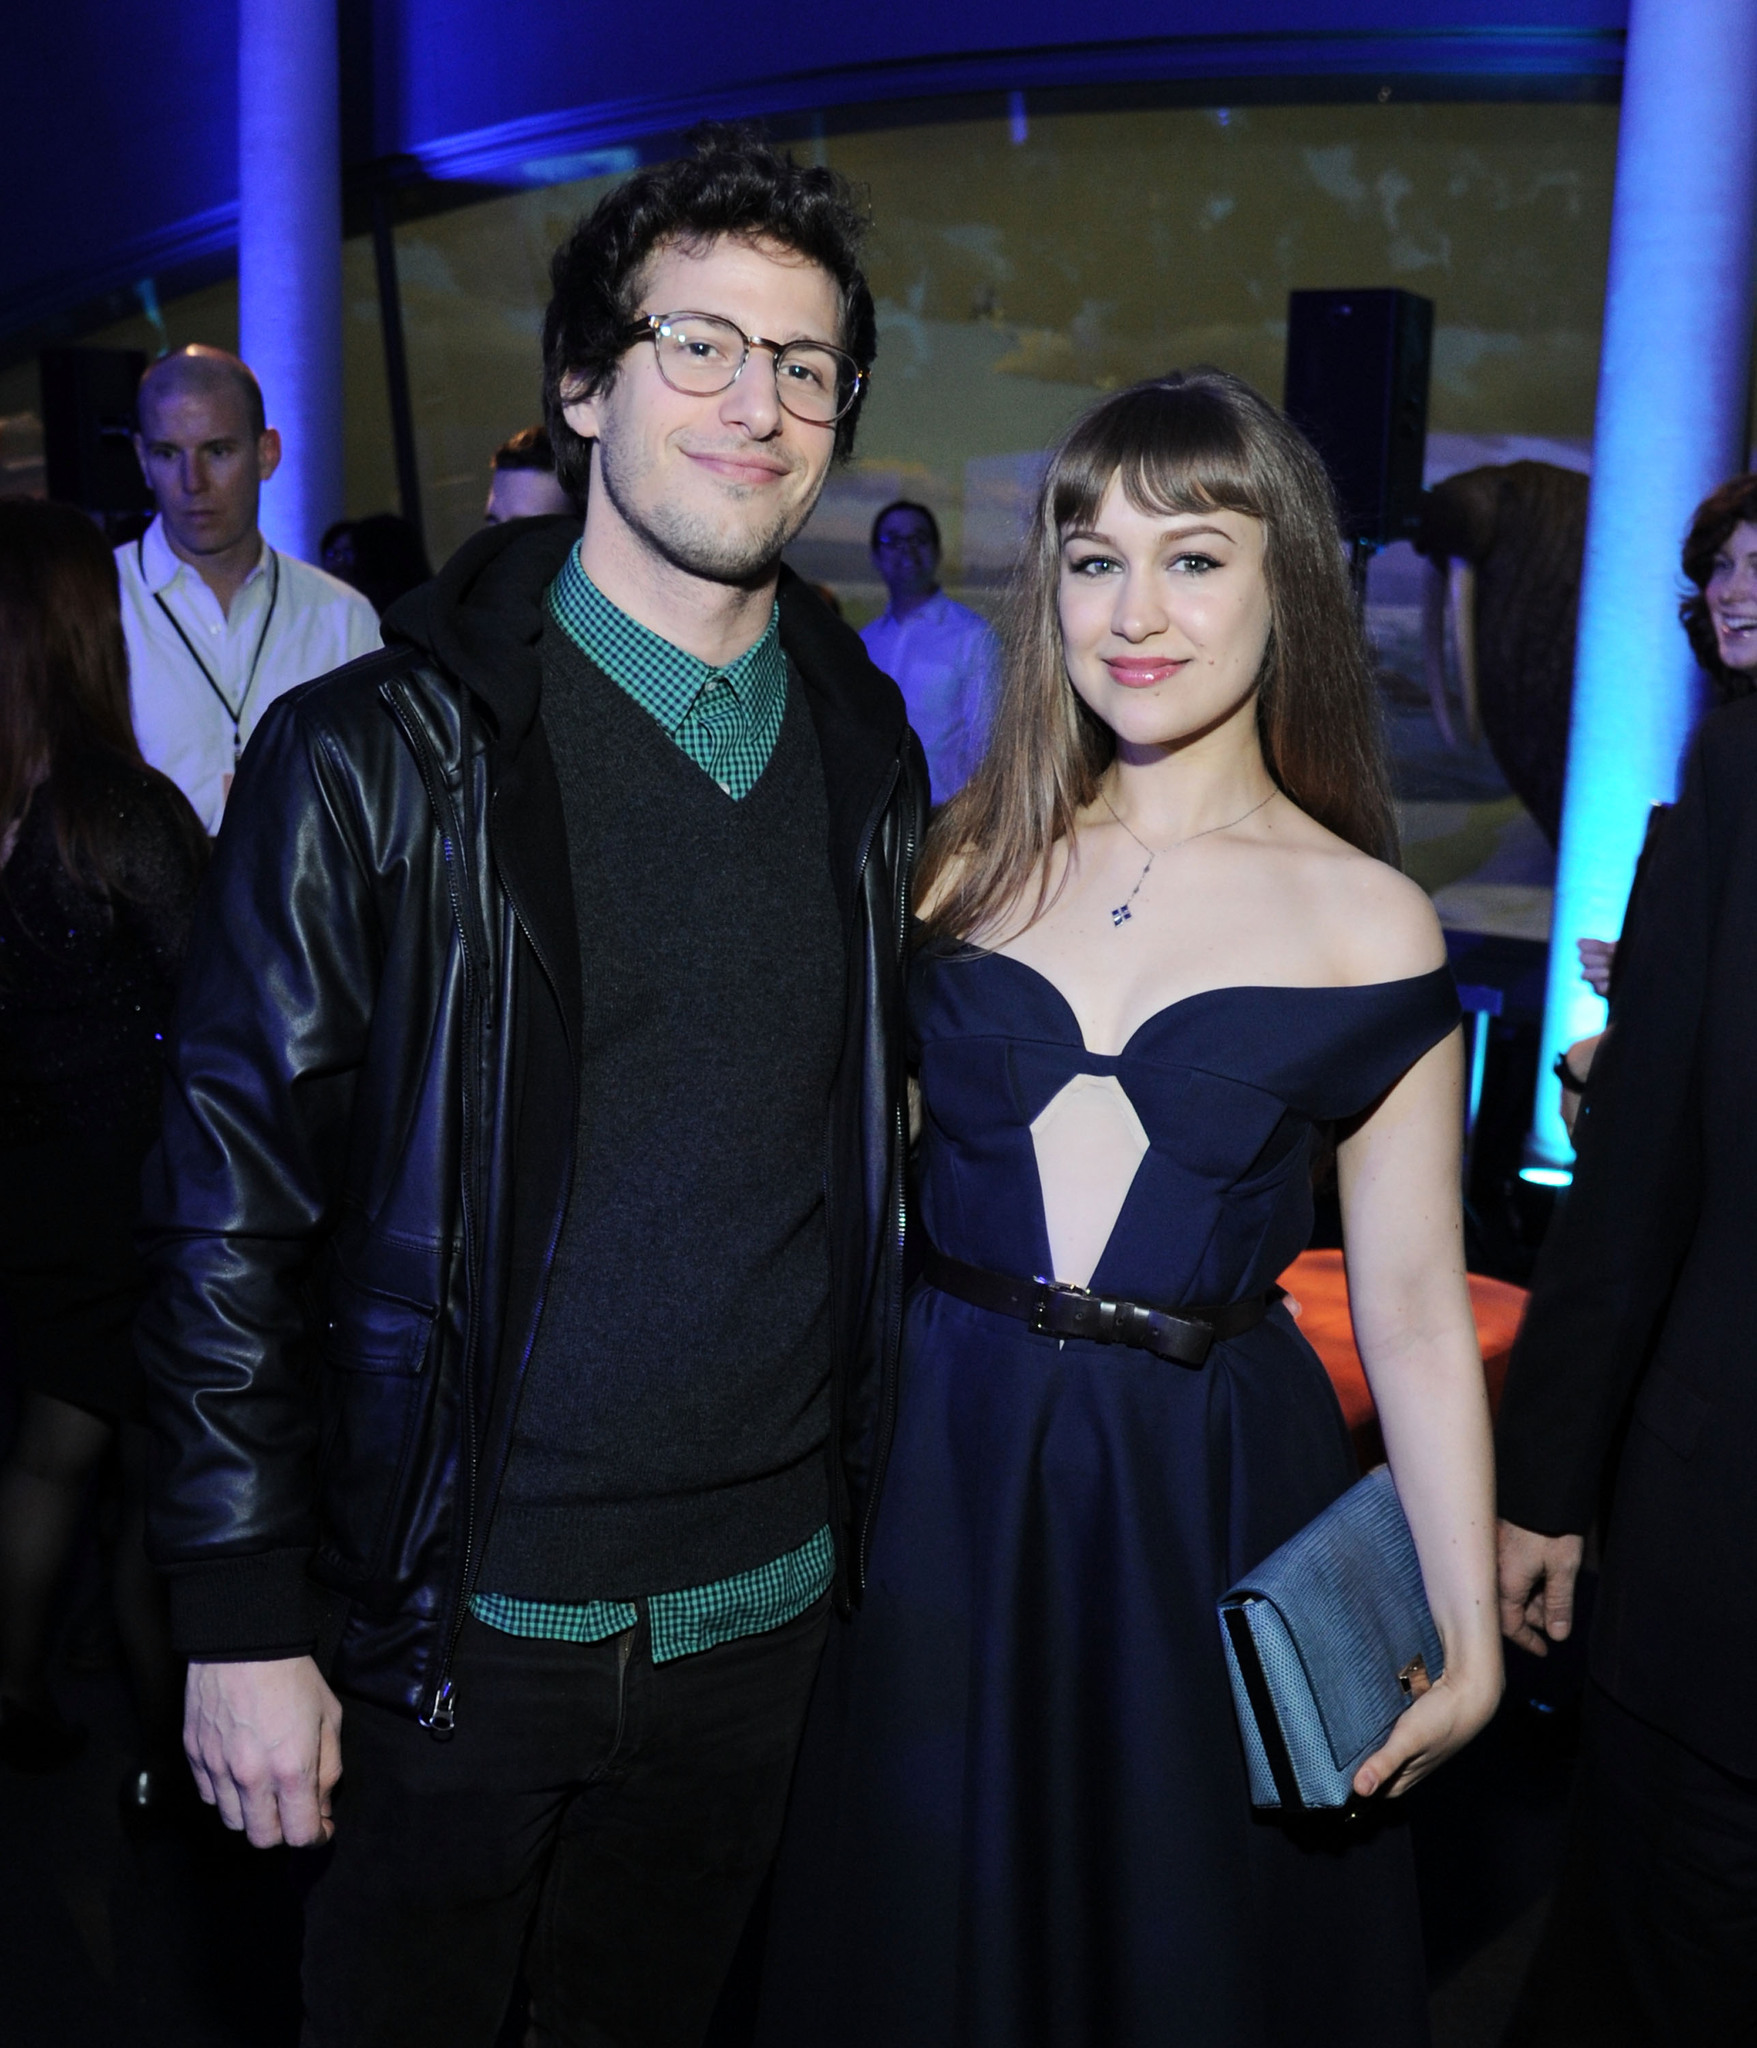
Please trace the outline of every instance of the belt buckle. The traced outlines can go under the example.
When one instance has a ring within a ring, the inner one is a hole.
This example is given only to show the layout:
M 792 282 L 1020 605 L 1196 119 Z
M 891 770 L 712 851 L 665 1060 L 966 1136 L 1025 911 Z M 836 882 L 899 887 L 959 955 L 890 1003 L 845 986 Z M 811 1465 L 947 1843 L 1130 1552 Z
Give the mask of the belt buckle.
M 1059 1301 L 1076 1301 L 1090 1297 L 1088 1291 L 1073 1284 L 1060 1282 L 1046 1276 L 1038 1275 L 1034 1279 L 1038 1291 L 1033 1304 L 1029 1326 L 1033 1333 L 1059 1335 L 1065 1334 L 1056 1329 L 1050 1319 L 1055 1304 Z

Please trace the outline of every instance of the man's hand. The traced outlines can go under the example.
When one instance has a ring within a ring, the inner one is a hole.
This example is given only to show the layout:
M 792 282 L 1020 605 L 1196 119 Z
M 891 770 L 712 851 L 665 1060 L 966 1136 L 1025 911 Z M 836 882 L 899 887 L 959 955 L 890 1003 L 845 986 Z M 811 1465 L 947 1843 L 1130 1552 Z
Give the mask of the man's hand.
M 1540 1656 L 1547 1654 L 1548 1642 L 1565 1640 L 1572 1628 L 1575 1587 L 1583 1556 L 1584 1540 L 1580 1535 L 1542 1536 L 1504 1520 L 1498 1524 L 1498 1569 L 1500 1615 L 1503 1634 L 1522 1647 Z
M 1608 997 L 1609 986 L 1617 950 L 1617 942 L 1594 939 L 1579 939 L 1576 944 L 1581 964 L 1581 978 L 1589 983 L 1600 997 Z
M 329 1840 L 334 1833 L 330 1797 L 342 1771 L 339 1738 L 343 1710 L 310 1656 L 262 1662 L 190 1663 L 186 1689 L 184 1745 L 202 1800 L 217 1807 L 227 1828 L 244 1831 L 254 1846 L 306 1846 Z

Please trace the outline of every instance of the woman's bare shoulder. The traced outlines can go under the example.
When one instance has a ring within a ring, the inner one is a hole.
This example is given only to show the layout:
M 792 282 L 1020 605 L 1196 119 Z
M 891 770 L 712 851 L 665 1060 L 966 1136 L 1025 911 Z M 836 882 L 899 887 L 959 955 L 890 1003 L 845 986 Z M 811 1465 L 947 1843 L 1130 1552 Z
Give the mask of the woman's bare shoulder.
M 1350 979 L 1366 982 L 1398 979 L 1428 973 L 1446 964 L 1448 956 L 1441 926 L 1432 902 L 1422 887 L 1388 864 L 1351 848 L 1335 865 L 1332 884 L 1336 911 L 1342 922 L 1341 939 L 1350 961 Z
M 1389 863 L 1367 854 L 1301 813 L 1300 854 L 1302 908 L 1318 922 L 1350 981 L 1371 982 L 1400 979 L 1427 973 L 1446 964 L 1447 952 L 1438 918 L 1427 892 Z

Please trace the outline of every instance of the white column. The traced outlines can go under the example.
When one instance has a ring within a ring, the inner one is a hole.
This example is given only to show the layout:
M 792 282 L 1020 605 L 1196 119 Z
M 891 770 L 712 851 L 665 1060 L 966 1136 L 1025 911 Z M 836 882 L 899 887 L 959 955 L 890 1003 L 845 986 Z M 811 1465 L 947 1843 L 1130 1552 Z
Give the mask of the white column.
M 239 0 L 240 352 L 263 386 L 268 422 L 281 430 L 285 452 L 280 470 L 263 491 L 262 528 L 273 545 L 314 561 L 323 529 L 343 512 L 342 310 L 340 117 L 336 0 Z
M 1549 1067 L 1556 1051 L 1603 1026 L 1605 1007 L 1578 978 L 1577 937 L 1617 935 L 1651 803 L 1675 796 L 1680 759 L 1698 708 L 1699 677 L 1677 619 L 1680 545 L 1693 508 L 1715 485 L 1744 468 L 1757 210 L 1757 0 L 1631 0 L 1627 43 L 1568 763 L 1536 1112 L 1526 1154 L 1529 1178 L 1564 1178 L 1572 1157 Z

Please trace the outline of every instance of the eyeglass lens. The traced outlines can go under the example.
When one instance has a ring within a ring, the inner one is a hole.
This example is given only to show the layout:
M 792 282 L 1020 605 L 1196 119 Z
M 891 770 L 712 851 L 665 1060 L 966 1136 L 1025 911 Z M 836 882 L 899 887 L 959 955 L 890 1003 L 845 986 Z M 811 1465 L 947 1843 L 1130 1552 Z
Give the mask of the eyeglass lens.
M 713 395 L 728 388 L 737 377 L 748 353 L 745 336 L 733 323 L 708 315 L 667 316 L 652 332 L 661 374 L 674 389 L 693 395 Z M 816 423 L 834 422 L 852 401 L 857 383 L 853 361 L 827 345 L 797 341 L 784 346 L 774 354 L 777 395 L 783 407 L 798 418 Z

